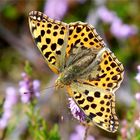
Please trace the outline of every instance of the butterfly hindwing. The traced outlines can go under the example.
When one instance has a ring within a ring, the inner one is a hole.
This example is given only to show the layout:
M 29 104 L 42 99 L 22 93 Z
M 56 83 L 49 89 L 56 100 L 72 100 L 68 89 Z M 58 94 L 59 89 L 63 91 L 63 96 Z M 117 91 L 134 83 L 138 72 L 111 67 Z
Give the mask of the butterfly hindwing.
M 95 68 L 92 73 L 91 73 L 85 78 L 84 82 L 86 82 L 93 85 L 98 87 L 101 88 L 102 88 L 111 92 L 112 93 L 114 93 L 119 87 L 123 79 L 124 69 L 122 63 L 119 62 L 119 61 L 113 53 L 107 48 L 106 48 L 104 52 L 101 55 L 99 59 L 100 61 L 98 69 L 95 72 Z
M 118 126 L 118 120 L 115 111 L 115 95 L 106 90 L 89 85 L 82 83 L 77 82 L 73 82 L 70 86 L 67 86 L 68 93 L 69 93 L 79 107 L 80 108 L 81 108 L 87 117 L 98 126 L 110 132 L 114 132 L 117 130 Z

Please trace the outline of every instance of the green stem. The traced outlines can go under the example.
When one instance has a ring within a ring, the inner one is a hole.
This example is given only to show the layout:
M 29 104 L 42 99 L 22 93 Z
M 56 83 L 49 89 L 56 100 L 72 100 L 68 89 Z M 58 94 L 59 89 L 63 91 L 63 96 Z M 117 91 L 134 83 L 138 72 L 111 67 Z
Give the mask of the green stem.
M 87 139 L 89 127 L 87 126 L 86 126 L 84 138 L 83 140 L 86 140 Z

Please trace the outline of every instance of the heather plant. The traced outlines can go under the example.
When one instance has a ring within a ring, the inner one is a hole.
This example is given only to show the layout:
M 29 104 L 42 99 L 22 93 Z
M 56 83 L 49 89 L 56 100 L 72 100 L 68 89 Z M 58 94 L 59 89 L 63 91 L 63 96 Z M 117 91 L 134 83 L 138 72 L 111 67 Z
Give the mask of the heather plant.
M 32 79 L 31 74 L 32 73 L 31 68 L 27 62 L 25 69 L 26 71 L 21 74 L 22 81 L 19 81 L 19 85 L 18 90 L 16 88 L 12 87 L 8 87 L 6 91 L 6 95 L 5 100 L 4 100 L 2 105 L 0 105 L 4 108 L 1 110 L 0 125 L 1 135 L 0 139 L 3 140 L 12 137 L 11 135 L 14 135 L 11 133 L 15 133 L 14 131 L 19 128 L 21 129 L 18 139 L 22 139 L 22 137 L 24 137 L 23 139 L 31 137 L 31 139 L 38 140 L 59 140 L 60 138 L 57 125 L 55 125 L 50 129 L 48 129 L 47 123 L 45 119 L 41 115 L 40 108 L 37 106 L 38 100 L 40 96 L 40 81 L 36 79 L 34 80 Z M 13 117 L 17 120 L 13 122 L 9 120 L 13 118 Z M 27 132 L 29 136 L 25 136 Z M 15 106 L 19 106 L 20 105 L 19 109 Z M 19 114 L 15 113 L 19 112 Z

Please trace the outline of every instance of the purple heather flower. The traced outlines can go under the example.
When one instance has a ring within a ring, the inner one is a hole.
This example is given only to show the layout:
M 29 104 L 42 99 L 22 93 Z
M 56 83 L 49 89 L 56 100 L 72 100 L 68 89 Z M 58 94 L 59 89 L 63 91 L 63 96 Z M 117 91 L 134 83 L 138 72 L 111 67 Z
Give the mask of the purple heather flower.
M 97 9 L 97 13 L 99 17 L 103 22 L 111 24 L 114 20 L 116 17 L 115 13 L 108 10 L 106 7 L 102 6 Z
M 8 87 L 6 90 L 6 96 L 4 104 L 4 109 L 6 110 L 7 109 L 11 109 L 12 106 L 17 103 L 18 97 L 17 99 L 17 94 L 15 88 L 11 87 Z
M 138 72 L 135 78 L 139 84 L 140 82 L 140 65 L 137 66 Z
M 84 138 L 85 133 L 86 129 L 84 126 L 78 125 L 76 127 L 76 132 L 74 132 L 74 133 L 70 135 L 70 140 L 83 140 Z M 95 138 L 93 136 L 89 135 L 88 135 L 86 140 L 95 140 Z
M 121 39 L 125 39 L 132 35 L 136 34 L 137 31 L 135 27 L 127 25 L 128 24 L 123 24 L 121 20 L 119 18 L 115 18 L 111 26 L 110 30 L 111 32 L 116 38 Z
M 106 7 L 102 6 L 98 8 L 97 13 L 97 14 L 102 21 L 111 25 L 110 30 L 111 32 L 116 38 L 121 39 L 125 39 L 132 35 L 135 35 L 137 32 L 137 28 L 133 26 L 128 25 L 123 23 L 119 17 L 113 12 L 108 10 Z
M 44 9 L 44 13 L 48 15 L 50 17 L 54 19 L 61 20 L 66 12 L 68 7 L 68 0 L 58 0 L 60 1 L 56 0 L 46 0 L 45 6 Z
M 0 120 L 0 129 L 2 129 L 6 128 L 7 124 L 8 124 L 8 120 L 6 118 L 2 117 Z
M 23 80 L 19 82 L 19 88 L 20 86 L 19 91 L 19 92 L 21 96 L 21 100 L 23 103 L 27 103 L 30 102 L 33 97 L 39 97 L 40 95 L 40 91 L 39 93 L 40 89 L 40 84 L 39 80 L 31 80 L 29 76 L 25 73 L 22 73 L 21 75 L 23 79 Z
M 35 93 L 36 98 L 37 97 L 40 97 L 40 91 L 39 93 L 40 89 L 40 81 L 38 80 L 34 80 L 33 83 L 33 89 Z
M 0 119 L 0 128 L 3 129 L 7 126 L 9 120 L 12 114 L 12 107 L 17 103 L 18 99 L 18 98 L 15 88 L 11 87 L 8 87 L 6 90 L 6 95 L 3 107 L 3 113 L 1 118 Z
M 21 96 L 21 100 L 23 103 L 27 103 L 30 102 L 31 94 L 30 92 L 27 92 L 27 89 L 25 92 L 24 88 L 22 92 L 22 87 L 21 89 L 20 87 L 21 90 L 19 91 Z
M 69 98 L 69 107 L 74 118 L 75 118 L 81 122 L 85 122 L 86 118 L 86 116 L 83 112 L 77 105 L 72 98 Z

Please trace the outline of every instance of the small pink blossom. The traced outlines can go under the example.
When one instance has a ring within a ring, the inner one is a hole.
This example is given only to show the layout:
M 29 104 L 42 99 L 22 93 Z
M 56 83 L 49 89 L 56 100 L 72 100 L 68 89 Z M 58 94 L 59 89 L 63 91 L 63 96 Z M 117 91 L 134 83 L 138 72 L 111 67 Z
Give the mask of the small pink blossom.
M 120 129 L 122 139 L 126 139 L 127 137 L 127 121 L 125 120 L 122 121 L 122 126 L 121 131 Z
M 140 65 L 137 66 L 138 72 L 135 78 L 139 84 L 140 82 Z
M 140 119 L 134 121 L 136 122 L 134 123 L 137 128 L 140 128 Z
M 139 92 L 135 94 L 135 96 L 136 100 L 140 102 L 140 93 Z

